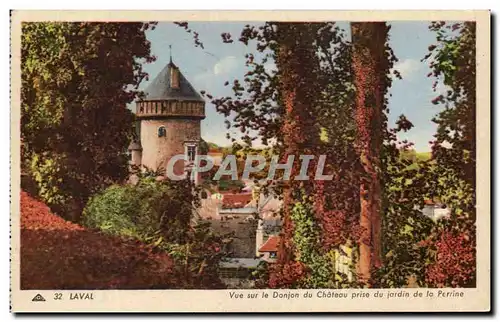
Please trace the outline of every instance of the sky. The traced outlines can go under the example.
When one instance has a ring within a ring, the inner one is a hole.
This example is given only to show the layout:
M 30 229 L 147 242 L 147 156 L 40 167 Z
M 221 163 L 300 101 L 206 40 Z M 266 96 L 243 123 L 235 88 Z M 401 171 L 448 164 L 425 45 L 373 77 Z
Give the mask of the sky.
M 224 86 L 225 81 L 237 78 L 241 80 L 246 71 L 244 54 L 255 51 L 255 47 L 244 45 L 236 40 L 245 24 L 256 25 L 260 24 L 253 22 L 191 22 L 188 27 L 199 33 L 199 37 L 204 45 L 204 49 L 194 46 L 193 37 L 182 28 L 170 22 L 160 22 L 154 30 L 149 30 L 147 36 L 151 43 L 152 54 L 158 58 L 155 62 L 143 66 L 144 70 L 149 73 L 149 81 L 144 81 L 141 85 L 141 89 L 145 89 L 149 83 L 169 61 L 170 57 L 169 45 L 172 45 L 172 60 L 198 92 L 203 90 L 216 96 L 227 96 L 233 94 L 229 86 Z M 428 46 L 435 42 L 435 36 L 428 28 L 429 22 L 400 22 L 388 22 L 392 27 L 389 35 L 391 47 L 399 60 L 394 67 L 402 74 L 403 80 L 394 79 L 389 98 L 389 124 L 392 128 L 399 115 L 403 114 L 414 124 L 414 128 L 406 133 L 400 135 L 399 139 L 406 139 L 415 144 L 415 149 L 420 152 L 430 151 L 430 144 L 437 127 L 431 120 L 441 109 L 437 106 L 432 104 L 431 100 L 438 95 L 432 88 L 433 79 L 426 76 L 430 71 L 427 62 L 420 62 L 427 52 Z M 206 107 L 206 116 L 201 125 L 202 139 L 224 146 L 231 144 L 226 137 L 227 130 L 224 123 L 224 116 L 218 113 L 213 105 L 207 102 Z M 222 43 L 220 34 L 226 31 L 233 35 L 234 42 L 230 44 Z M 348 23 L 339 22 L 340 26 L 347 29 Z M 444 91 L 444 86 L 438 86 L 438 91 Z

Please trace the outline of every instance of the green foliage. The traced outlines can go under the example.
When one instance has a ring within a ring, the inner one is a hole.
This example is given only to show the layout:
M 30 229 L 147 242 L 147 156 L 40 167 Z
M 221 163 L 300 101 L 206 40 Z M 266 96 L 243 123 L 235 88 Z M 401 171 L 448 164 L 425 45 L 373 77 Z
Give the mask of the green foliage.
M 218 151 L 222 151 L 223 147 L 222 147 L 217 144 L 212 142 L 204 141 L 207 145 L 208 150 Z
M 223 288 L 224 286 L 219 277 L 219 267 L 224 258 L 228 256 L 226 249 L 232 240 L 229 235 L 218 235 L 211 230 L 210 223 L 202 222 L 198 222 L 189 231 L 185 243 L 161 243 L 162 247 L 167 250 L 177 264 L 176 266 L 180 273 L 185 277 L 187 281 L 193 285 L 199 285 L 205 288 Z
M 427 161 L 431 159 L 432 157 L 431 153 L 429 152 L 417 152 L 416 155 L 417 160 L 420 161 Z
M 451 24 L 443 22 L 436 22 L 430 25 L 430 29 L 436 32 L 437 44 L 430 47 L 430 51 L 426 58 L 431 57 L 432 75 L 439 79 L 449 88 L 446 94 L 439 95 L 433 102 L 437 104 L 444 104 L 444 109 L 433 120 L 438 126 L 436 137 L 433 148 L 433 158 L 438 166 L 434 169 L 435 193 L 443 196 L 445 202 L 450 203 L 454 215 L 459 215 L 466 225 L 475 221 L 475 186 L 476 154 L 476 83 L 475 47 L 476 31 L 474 22 Z
M 389 205 L 385 208 L 384 217 L 383 233 L 384 239 L 383 266 L 379 269 L 375 271 L 372 277 L 374 281 L 374 287 L 394 288 L 407 286 L 410 279 L 412 279 L 421 286 L 425 286 L 425 267 L 428 262 L 428 256 L 427 249 L 420 244 L 430 236 L 431 231 L 434 226 L 434 222 L 429 218 L 425 217 L 419 210 L 414 208 L 412 202 L 400 202 Z
M 142 70 L 142 63 L 155 60 L 150 54 L 150 45 L 144 32 L 152 26 L 146 23 L 40 22 L 27 22 L 22 24 L 21 61 L 21 136 L 23 144 L 22 168 L 38 185 L 38 195 L 62 216 L 77 221 L 88 197 L 110 184 L 122 181 L 128 174 L 126 149 L 133 134 L 133 115 L 125 106 L 139 96 L 138 86 L 146 75 Z M 50 163 L 57 164 L 55 170 L 48 170 Z M 40 169 L 35 164 L 43 164 Z
M 433 100 L 433 104 L 441 104 L 445 108 L 432 120 L 438 125 L 433 146 L 432 159 L 435 164 L 428 173 L 428 180 L 433 183 L 429 192 L 438 197 L 451 210 L 451 218 L 442 222 L 434 229 L 430 244 L 431 261 L 427 270 L 427 281 L 431 286 L 446 287 L 469 287 L 475 284 L 476 212 L 476 26 L 474 22 L 448 23 L 442 21 L 432 23 L 429 28 L 436 33 L 436 44 L 429 47 L 429 53 L 424 59 L 430 59 L 431 75 L 436 78 L 434 88 L 440 80 L 447 88 L 446 93 L 442 93 Z
M 420 287 L 444 287 L 471 286 L 475 280 L 475 177 L 476 166 L 475 161 L 475 27 L 473 23 L 449 24 L 442 22 L 433 22 L 429 28 L 436 32 L 437 44 L 429 46 L 429 54 L 423 59 L 429 59 L 432 72 L 428 75 L 436 77 L 434 89 L 440 80 L 448 87 L 447 93 L 440 94 L 433 100 L 433 104 L 444 104 L 444 109 L 433 120 L 438 126 L 432 154 L 415 154 L 413 150 L 401 150 L 396 148 L 394 132 L 388 132 L 387 139 L 389 143 L 385 147 L 383 153 L 386 192 L 384 196 L 384 266 L 374 274 L 379 287 L 404 287 L 411 279 Z M 451 213 L 451 218 L 435 223 L 420 213 L 424 199 L 437 200 L 445 204 Z M 397 130 L 408 129 L 400 126 Z
M 234 180 L 222 179 L 217 182 L 218 188 L 221 191 L 232 191 L 239 192 L 245 186 L 243 182 L 238 180 Z
M 255 285 L 255 287 L 260 289 L 264 288 L 269 288 L 269 263 L 265 261 L 260 261 L 256 268 L 251 272 L 251 276 L 250 278 L 254 281 Z
M 60 161 L 56 156 L 52 157 L 46 153 L 40 154 L 33 154 L 29 168 L 29 169 L 33 175 L 33 179 L 37 186 L 39 195 L 42 199 L 52 204 L 60 204 L 64 202 L 67 197 L 59 188 L 61 182 L 60 173 L 61 172 Z
M 314 219 L 312 210 L 307 203 L 298 202 L 293 205 L 291 213 L 291 218 L 294 223 L 294 235 L 293 233 L 294 244 L 297 249 L 296 259 L 306 263 L 311 263 L 316 244 L 318 240 L 318 230 Z
M 108 188 L 102 193 L 97 195 L 90 199 L 83 213 L 83 224 L 87 227 L 92 228 L 96 228 L 111 235 L 126 236 L 144 240 L 147 235 L 142 233 L 142 230 L 147 227 L 138 226 L 135 222 L 136 218 L 142 214 L 141 208 L 143 201 L 138 198 L 134 187 L 130 186 L 121 186 L 115 185 Z
M 429 194 L 430 183 L 427 174 L 432 165 L 428 160 L 429 153 L 417 153 L 409 142 L 402 147 L 398 145 L 397 133 L 401 131 L 407 131 L 414 126 L 402 115 L 398 121 L 396 129 L 386 129 L 385 134 L 385 143 L 383 147 L 381 157 L 383 170 L 382 175 L 383 188 L 382 213 L 383 219 L 382 232 L 383 236 L 382 267 L 374 271 L 372 277 L 374 287 L 406 287 L 410 279 L 422 287 L 425 283 L 425 266 L 428 260 L 428 252 L 419 243 L 428 238 L 434 225 L 433 221 L 422 214 L 421 209 L 423 208 L 425 199 L 433 199 Z
M 291 219 L 294 225 L 294 230 L 292 239 L 295 247 L 296 255 L 295 259 L 306 265 L 308 274 L 299 282 L 299 286 L 305 288 L 326 288 L 337 287 L 343 279 L 335 270 L 335 260 L 331 258 L 333 252 L 322 254 L 318 246 L 320 243 L 320 230 L 314 216 L 314 212 L 306 200 L 295 203 L 291 211 Z
M 166 242 L 181 243 L 185 241 L 193 214 L 193 205 L 195 201 L 189 185 L 185 182 L 157 181 L 153 178 L 140 178 L 138 185 L 112 186 L 91 198 L 83 212 L 83 224 L 90 228 L 96 228 L 113 235 L 128 236 L 147 242 Z
M 321 247 L 321 231 L 315 216 L 314 209 L 310 206 L 310 202 L 306 198 L 301 202 L 295 203 L 291 211 L 291 220 L 293 221 L 294 231 L 292 239 L 296 255 L 295 259 L 305 264 L 307 273 L 298 283 L 298 287 L 305 288 L 347 288 L 358 287 L 354 274 L 351 279 L 345 274 L 340 272 L 338 266 L 341 255 L 343 259 L 348 258 L 348 265 L 353 273 L 355 270 L 355 259 L 352 248 L 347 246 L 349 242 L 344 245 L 340 245 L 325 252 Z M 344 250 L 348 250 L 349 254 L 345 254 Z
M 201 155 L 207 155 L 208 152 L 210 148 L 210 143 L 209 143 L 205 141 L 201 138 L 200 137 L 199 146 L 199 150 L 198 154 Z

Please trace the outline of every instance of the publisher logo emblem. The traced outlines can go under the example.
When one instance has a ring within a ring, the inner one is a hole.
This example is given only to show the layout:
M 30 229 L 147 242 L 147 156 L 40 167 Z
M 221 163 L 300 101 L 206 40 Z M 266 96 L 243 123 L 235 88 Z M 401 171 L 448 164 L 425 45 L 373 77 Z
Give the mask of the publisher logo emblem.
M 32 301 L 37 302 L 46 301 L 44 297 L 40 294 L 37 294 L 32 300 Z

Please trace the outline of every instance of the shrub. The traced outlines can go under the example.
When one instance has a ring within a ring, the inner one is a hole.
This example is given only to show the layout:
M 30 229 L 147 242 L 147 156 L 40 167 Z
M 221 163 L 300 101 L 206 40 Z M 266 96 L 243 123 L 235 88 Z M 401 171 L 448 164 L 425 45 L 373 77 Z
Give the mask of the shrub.
M 208 224 L 204 223 L 194 224 L 193 217 L 195 212 L 193 207 L 199 205 L 198 192 L 192 185 L 190 181 L 171 181 L 165 180 L 157 181 L 155 173 L 142 173 L 137 185 L 112 186 L 91 198 L 84 210 L 83 221 L 86 227 L 98 229 L 109 234 L 119 236 L 126 236 L 138 239 L 168 253 L 175 263 L 176 276 L 182 276 L 183 282 L 194 288 L 223 288 L 224 284 L 220 280 L 218 276 L 219 263 L 226 254 L 224 248 L 231 241 L 225 236 L 220 236 L 213 233 Z
M 192 187 L 189 182 L 156 181 L 152 178 L 142 178 L 136 185 L 112 186 L 91 198 L 83 212 L 83 223 L 86 227 L 98 229 L 113 235 L 127 236 L 139 239 L 146 242 L 163 241 L 177 243 L 182 243 L 185 239 L 193 213 L 193 204 L 196 200 L 195 194 L 191 192 Z
M 245 185 L 242 181 L 236 180 L 221 179 L 218 183 L 218 187 L 220 191 L 232 191 L 236 193 L 240 193 L 241 189 L 245 187 Z
M 183 275 L 175 271 L 172 258 L 166 253 L 140 242 L 107 235 L 94 231 L 88 230 L 76 224 L 67 221 L 52 213 L 46 205 L 22 191 L 20 204 L 21 208 L 21 245 L 20 254 L 21 258 L 20 277 L 21 289 L 25 290 L 32 289 L 40 290 L 61 289 L 139 289 L 162 288 L 192 288 L 198 285 L 189 285 Z

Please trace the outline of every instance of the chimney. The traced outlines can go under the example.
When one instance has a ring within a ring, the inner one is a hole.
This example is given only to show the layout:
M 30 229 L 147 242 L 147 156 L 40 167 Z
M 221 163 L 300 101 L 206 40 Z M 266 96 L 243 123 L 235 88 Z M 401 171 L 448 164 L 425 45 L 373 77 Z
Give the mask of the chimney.
M 180 86 L 179 81 L 179 71 L 177 67 L 173 64 L 171 64 L 170 67 L 170 87 L 173 89 L 179 89 Z

